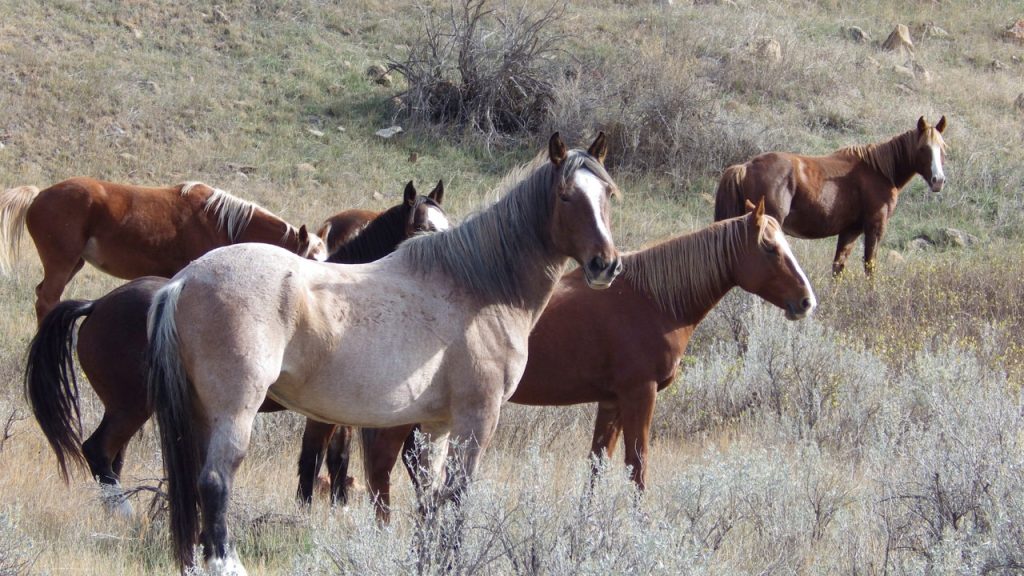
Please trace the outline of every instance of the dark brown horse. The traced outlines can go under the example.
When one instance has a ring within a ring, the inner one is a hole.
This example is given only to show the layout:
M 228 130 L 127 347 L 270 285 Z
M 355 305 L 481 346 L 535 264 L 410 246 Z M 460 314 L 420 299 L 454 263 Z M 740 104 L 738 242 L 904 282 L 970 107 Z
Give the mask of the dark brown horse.
M 307 233 L 305 226 L 297 229 L 262 207 L 201 183 L 193 182 L 165 188 L 150 188 L 106 182 L 80 177 L 66 180 L 41 191 L 34 187 L 8 189 L 0 198 L 0 263 L 6 267 L 18 247 L 23 228 L 31 235 L 43 266 L 44 277 L 36 289 L 36 311 L 39 322 L 59 301 L 65 287 L 86 262 L 111 275 L 125 279 L 132 279 L 149 275 L 170 277 L 190 262 L 214 248 L 240 242 L 261 242 L 280 246 L 305 257 L 322 260 L 328 256 L 324 243 L 315 235 Z
M 940 191 L 945 182 L 943 167 L 945 145 L 941 134 L 947 125 L 944 115 L 933 128 L 922 116 L 918 121 L 917 127 L 882 143 L 843 148 L 827 156 L 806 156 L 782 152 L 772 152 L 760 155 L 743 164 L 731 166 L 724 171 L 716 193 L 715 221 L 742 214 L 745 201 L 766 200 L 766 213 L 781 221 L 786 233 L 796 237 L 816 239 L 839 235 L 832 270 L 834 275 L 840 274 L 857 238 L 864 234 L 864 264 L 866 273 L 870 275 L 874 267 L 876 250 L 883 236 L 888 220 L 894 212 L 900 191 L 916 173 L 921 175 L 934 193 Z
M 645 487 L 650 426 L 658 392 L 674 381 L 689 339 L 698 324 L 732 287 L 738 286 L 785 310 L 786 317 L 793 320 L 808 316 L 817 304 L 811 286 L 793 255 L 777 221 L 765 214 L 763 202 L 749 214 L 717 223 L 695 233 L 679 236 L 641 251 L 623 256 L 624 278 L 604 292 L 587 291 L 579 269 L 563 277 L 529 339 L 527 369 L 510 399 L 513 403 L 550 406 L 597 402 L 598 410 L 591 451 L 596 456 L 613 454 L 620 435 L 624 437 L 626 464 L 631 467 L 631 477 L 641 489 Z M 388 520 L 390 474 L 398 454 L 411 448 L 410 426 L 378 430 L 363 430 L 364 455 L 368 486 L 378 506 L 378 518 Z
M 361 209 L 350 209 L 338 213 L 327 219 L 321 226 L 317 233 L 325 242 L 330 253 L 334 254 L 342 245 L 346 244 L 352 239 L 370 222 L 377 218 L 382 213 Z M 442 210 L 430 210 L 430 204 L 423 204 L 425 209 L 414 211 L 412 220 L 407 223 L 407 233 L 410 237 L 415 231 L 436 231 L 447 228 L 448 222 Z M 435 188 L 429 194 L 426 198 L 438 206 L 442 203 L 444 194 L 443 181 L 439 181 Z
M 25 374 L 26 394 L 41 428 L 55 452 L 62 475 L 68 479 L 68 461 L 87 466 L 92 476 L 104 485 L 118 486 L 126 445 L 152 414 L 145 389 L 146 316 L 155 292 L 168 282 L 162 277 L 143 277 L 128 283 L 94 301 L 70 300 L 62 302 L 45 316 L 30 346 Z M 409 234 L 409 222 L 418 222 L 418 226 L 445 226 L 444 214 L 427 214 L 441 209 L 435 200 L 417 195 L 410 181 L 402 203 L 382 213 L 369 224 L 360 228 L 360 233 L 331 257 L 331 261 L 369 261 L 393 251 Z M 300 475 L 309 475 L 308 486 L 300 485 L 300 495 L 308 501 L 325 446 L 334 426 L 308 420 L 303 442 L 304 461 L 300 460 Z M 80 366 L 106 409 L 100 424 L 85 442 L 81 442 L 78 385 L 75 375 L 74 354 L 76 343 Z M 332 495 L 343 502 L 346 498 L 347 451 L 343 465 L 337 459 L 331 464 Z M 262 407 L 263 411 L 281 410 L 281 406 L 269 401 Z M 339 443 L 351 436 L 349 432 L 335 435 Z M 84 316 L 84 320 L 75 336 L 76 321 Z M 414 226 L 411 231 L 418 232 L 423 229 Z M 115 498 L 110 503 L 124 505 Z

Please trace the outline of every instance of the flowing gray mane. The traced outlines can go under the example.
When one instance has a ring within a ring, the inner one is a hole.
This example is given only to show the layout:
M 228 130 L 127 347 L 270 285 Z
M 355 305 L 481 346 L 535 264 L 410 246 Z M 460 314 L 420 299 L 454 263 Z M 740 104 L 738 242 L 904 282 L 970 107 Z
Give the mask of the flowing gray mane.
M 624 277 L 635 289 L 651 298 L 660 310 L 678 320 L 688 319 L 687 313 L 695 309 L 706 309 L 729 288 L 733 287 L 732 271 L 738 255 L 747 239 L 747 214 L 719 222 L 693 233 L 678 236 L 643 250 L 623 255 Z M 779 224 L 772 218 L 765 215 L 766 223 L 759 232 L 758 243 Z
M 570 180 L 577 169 L 586 168 L 613 190 L 617 189 L 602 165 L 588 154 L 574 149 L 558 170 L 545 153 L 511 172 L 504 180 L 501 188 L 510 190 L 490 207 L 469 217 L 460 226 L 444 231 L 409 239 L 397 249 L 419 272 L 440 269 L 479 298 L 509 305 L 524 304 L 525 288 L 520 280 L 525 276 L 521 272 L 541 262 L 545 263 L 547 276 L 553 281 L 561 275 L 562 265 L 548 265 L 551 250 L 549 228 L 554 199 L 552 188 L 556 169 L 563 182 Z
M 188 182 L 181 185 L 181 196 L 187 195 L 195 186 L 200 185 L 210 188 L 212 192 L 204 204 L 204 212 L 212 211 L 218 220 L 218 226 L 227 232 L 230 242 L 235 243 L 239 242 L 241 233 L 245 230 L 252 219 L 258 206 L 254 203 L 239 198 L 223 190 L 211 187 L 200 182 Z M 284 237 L 287 237 L 287 230 Z

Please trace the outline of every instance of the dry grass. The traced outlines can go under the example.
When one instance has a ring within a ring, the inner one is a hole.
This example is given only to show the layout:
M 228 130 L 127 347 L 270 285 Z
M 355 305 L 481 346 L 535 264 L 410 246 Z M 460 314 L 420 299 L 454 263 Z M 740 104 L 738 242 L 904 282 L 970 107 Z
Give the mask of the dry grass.
M 848 144 L 878 141 L 909 128 L 919 115 L 949 118 L 947 188 L 936 197 L 916 179 L 904 193 L 888 232 L 879 276 L 868 283 L 857 265 L 838 283 L 828 277 L 833 241 L 793 242 L 822 302 L 814 320 L 786 325 L 777 311 L 732 294 L 697 331 L 681 381 L 659 399 L 649 492 L 637 505 L 616 457 L 592 501 L 583 500 L 593 408 L 547 409 L 509 408 L 467 503 L 464 552 L 451 571 L 494 573 L 1012 573 L 1024 565 L 1020 390 L 1024 367 L 1020 242 L 1024 236 L 1024 135 L 1015 101 L 1024 65 L 1020 48 L 997 37 L 1015 15 L 1013 3 L 738 1 L 738 7 L 606 1 L 570 6 L 552 31 L 567 38 L 548 126 L 582 143 L 600 128 L 613 135 L 612 165 L 626 197 L 614 207 L 613 230 L 626 249 L 710 222 L 709 193 L 723 165 L 767 148 L 823 153 Z M 405 180 L 446 181 L 446 206 L 457 219 L 491 197 L 490 190 L 510 166 L 533 155 L 545 138 L 511 139 L 489 147 L 414 130 L 387 142 L 372 135 L 395 118 L 390 97 L 406 88 L 376 86 L 363 74 L 368 65 L 405 57 L 424 24 L 413 5 L 367 0 L 338 4 L 316 0 L 93 3 L 0 1 L 0 186 L 45 185 L 79 174 L 151 185 L 201 179 L 257 201 L 291 221 L 316 223 L 341 208 L 391 206 Z M 396 525 L 380 531 L 363 498 L 346 511 L 297 509 L 292 499 L 299 421 L 281 415 L 261 418 L 236 491 L 232 520 L 251 574 L 440 572 L 441 564 L 417 562 L 418 528 L 409 484 L 397 473 Z M 60 486 L 54 459 L 32 420 L 11 422 L 0 448 L 0 563 L 31 561 L 33 573 L 144 575 L 171 571 L 163 515 L 146 513 L 151 493 L 140 494 L 129 522 L 107 516 L 90 481 Z M 20 394 L 24 352 L 33 332 L 32 295 L 41 270 L 29 249 L 11 277 L 0 277 L 0 425 L 26 406 Z M 915 31 L 928 22 L 948 30 L 954 41 L 914 36 L 916 60 L 932 74 L 931 82 L 901 78 L 892 68 L 907 60 L 840 37 L 840 26 L 858 25 L 879 41 L 900 21 Z M 158 487 L 159 455 L 152 429 L 129 447 L 127 484 Z M 981 247 L 905 253 L 909 239 L 950 226 L 978 235 Z M 97 297 L 120 283 L 88 268 L 70 284 L 66 297 Z M 779 61 L 759 61 L 749 46 L 768 35 L 780 43 Z M 83 402 L 89 430 L 97 423 L 102 406 L 89 394 Z

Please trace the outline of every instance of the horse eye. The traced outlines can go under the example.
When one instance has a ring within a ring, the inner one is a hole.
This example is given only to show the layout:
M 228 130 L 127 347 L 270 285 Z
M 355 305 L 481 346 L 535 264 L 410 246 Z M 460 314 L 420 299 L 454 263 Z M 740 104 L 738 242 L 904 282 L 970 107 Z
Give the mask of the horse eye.
M 774 245 L 767 245 L 767 243 L 764 247 L 765 252 L 770 255 L 778 255 L 779 251 L 778 246 Z
M 571 197 L 567 194 L 561 193 L 559 195 L 559 200 L 567 203 L 571 201 Z

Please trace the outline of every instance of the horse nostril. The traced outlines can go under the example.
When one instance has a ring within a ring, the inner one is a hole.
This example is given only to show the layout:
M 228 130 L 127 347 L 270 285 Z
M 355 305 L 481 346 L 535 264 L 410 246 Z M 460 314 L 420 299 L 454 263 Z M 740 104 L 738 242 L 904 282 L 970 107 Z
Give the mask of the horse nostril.
M 623 270 L 623 265 L 621 259 L 617 259 L 616 262 L 614 270 L 614 274 L 617 275 L 621 274 Z
M 802 311 L 806 311 L 812 308 L 812 300 L 809 298 L 805 298 L 801 301 Z
M 596 272 L 601 272 L 606 268 L 607 264 L 603 257 L 599 256 L 595 256 L 590 262 L 591 271 Z

